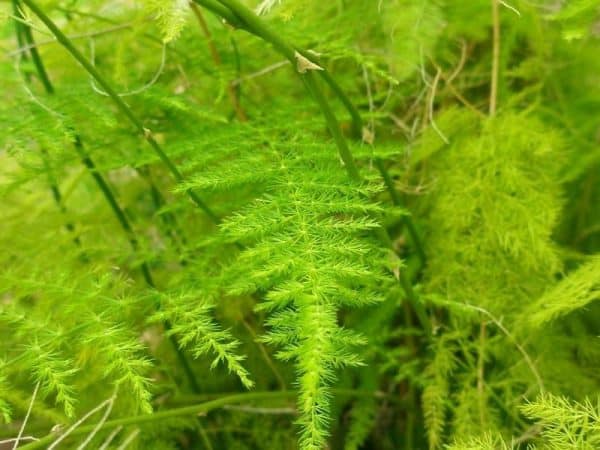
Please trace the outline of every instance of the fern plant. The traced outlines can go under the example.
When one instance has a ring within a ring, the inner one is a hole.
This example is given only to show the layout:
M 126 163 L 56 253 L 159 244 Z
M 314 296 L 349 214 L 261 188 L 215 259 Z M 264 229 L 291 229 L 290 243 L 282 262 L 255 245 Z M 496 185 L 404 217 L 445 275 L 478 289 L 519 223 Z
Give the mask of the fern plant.
M 1 64 L 0 194 L 2 198 L 0 300 L 0 442 L 10 448 L 400 449 L 597 448 L 598 342 L 600 266 L 598 106 L 599 4 L 592 0 L 562 2 L 405 0 L 316 2 L 312 1 L 180 0 L 136 2 L 15 0 L 0 3 L 3 60 Z

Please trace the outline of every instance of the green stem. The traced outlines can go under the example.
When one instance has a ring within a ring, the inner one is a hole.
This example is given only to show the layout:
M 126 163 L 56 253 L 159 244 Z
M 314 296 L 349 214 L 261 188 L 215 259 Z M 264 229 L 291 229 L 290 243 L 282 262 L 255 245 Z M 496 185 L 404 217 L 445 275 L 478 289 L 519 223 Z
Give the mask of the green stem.
M 367 398 L 374 398 L 397 404 L 403 404 L 405 403 L 396 397 L 381 391 L 374 391 L 362 389 L 336 388 L 331 389 L 331 393 L 340 397 Z M 238 395 L 238 393 L 232 392 L 221 392 L 219 393 L 215 393 L 196 395 L 190 395 L 175 397 L 167 402 L 168 405 L 178 407 L 193 404 L 200 402 L 206 402 L 215 399 L 215 397 L 220 398 Z M 298 392 L 285 390 L 283 391 L 273 391 L 273 393 L 277 392 L 281 394 L 287 394 L 294 395 Z
M 130 244 L 135 253 L 139 253 L 139 242 L 135 233 L 125 213 L 118 203 L 111 187 L 102 175 L 97 169 L 94 162 L 85 151 L 79 136 L 75 136 L 75 148 L 79 155 L 83 164 L 87 168 L 109 205 L 114 215 L 127 236 Z M 141 271 L 146 282 L 151 287 L 155 287 L 155 285 L 148 266 L 144 261 L 141 266 Z
M 186 237 L 178 222 L 177 217 L 169 211 L 159 215 L 164 225 L 164 231 L 166 235 L 173 243 L 176 251 L 180 257 L 179 262 L 181 266 L 187 265 L 187 261 L 184 255 L 184 249 L 187 243 Z M 161 207 L 167 203 L 165 198 L 156 184 L 148 167 L 141 167 L 135 169 L 139 176 L 145 180 L 150 188 L 150 192 L 154 208 L 154 212 L 158 212 Z
M 318 84 L 314 74 L 310 70 L 303 79 L 306 83 L 309 90 L 313 95 L 319 106 L 326 120 L 327 124 L 336 144 L 340 157 L 344 164 L 345 169 L 349 177 L 354 181 L 361 182 L 361 177 L 346 141 L 343 136 L 337 119 Z
M 278 391 L 276 392 L 257 392 L 238 394 L 225 397 L 190 406 L 155 412 L 151 414 L 121 418 L 107 421 L 100 426 L 100 430 L 105 430 L 121 426 L 140 425 L 164 421 L 177 417 L 184 416 L 195 416 L 201 413 L 205 413 L 227 405 L 241 403 L 256 400 L 270 400 L 284 398 L 293 398 L 297 393 L 293 391 Z M 30 450 L 44 448 L 58 437 L 54 432 L 38 440 L 20 447 L 23 450 Z M 97 424 L 82 426 L 75 429 L 69 435 L 73 437 L 88 434 L 96 428 Z
M 375 161 L 376 166 L 384 181 L 385 186 L 389 193 L 393 204 L 396 206 L 401 206 L 402 204 L 400 197 L 393 183 L 393 181 L 382 159 L 376 158 Z M 422 243 L 412 219 L 408 216 L 403 216 L 402 222 L 407 228 L 421 262 L 424 266 L 426 259 L 426 257 Z
M 85 69 L 104 90 L 118 108 L 127 118 L 136 129 L 145 139 L 170 172 L 177 183 L 183 182 L 183 177 L 179 170 L 167 155 L 158 143 L 153 136 L 151 131 L 144 126 L 131 109 L 97 70 L 82 54 L 73 44 L 69 38 L 68 38 L 33 0 L 22 0 L 45 25 L 55 37 L 81 66 Z M 203 202 L 201 198 L 190 189 L 185 191 L 190 198 L 206 215 L 215 225 L 221 221 L 208 206 Z
M 224 6 L 215 0 L 192 0 L 196 3 L 204 7 L 210 11 L 217 16 L 223 19 L 233 27 L 241 29 L 246 29 L 243 23 L 228 7 Z
M 280 53 L 295 66 L 297 62 L 296 52 L 310 60 L 315 58 L 307 52 L 288 43 L 279 35 L 275 32 L 269 29 L 257 15 L 237 0 L 192 0 L 203 6 L 224 19 L 232 25 L 237 28 L 243 29 L 271 44 Z M 339 98 L 352 118 L 353 128 L 355 135 L 360 136 L 362 131 L 362 120 L 359 112 L 340 87 L 326 70 L 318 72 Z
M 17 22 L 17 26 L 21 29 L 22 36 L 30 47 L 29 50 L 32 60 L 35 66 L 41 82 L 48 93 L 52 94 L 54 90 L 41 59 L 33 38 L 31 28 L 23 22 Z M 16 17 L 25 21 L 25 19 L 20 8 L 19 0 L 13 0 L 13 4 Z

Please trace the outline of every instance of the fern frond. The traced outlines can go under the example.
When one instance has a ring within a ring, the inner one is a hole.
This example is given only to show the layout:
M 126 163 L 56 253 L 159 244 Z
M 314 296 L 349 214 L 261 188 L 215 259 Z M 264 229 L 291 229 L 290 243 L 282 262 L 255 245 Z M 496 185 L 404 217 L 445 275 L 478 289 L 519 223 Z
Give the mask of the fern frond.
M 82 344 L 89 347 L 102 348 L 106 353 L 100 356 L 103 360 L 103 376 L 113 380 L 114 384 L 130 392 L 135 400 L 136 408 L 145 413 L 150 413 L 152 409 L 151 402 L 152 395 L 151 390 L 151 381 L 146 374 L 152 365 L 149 359 L 143 356 L 144 348 L 135 335 L 125 327 L 117 322 L 109 319 L 102 314 L 91 314 L 87 317 L 89 328 Z
M 554 450 L 565 449 L 595 449 L 600 445 L 600 404 L 597 398 L 594 404 L 591 399 L 587 399 L 582 403 L 573 402 L 564 397 L 546 394 L 541 396 L 535 401 L 526 404 L 521 407 L 522 412 L 529 418 L 537 420 L 542 427 L 542 435 L 545 448 Z
M 245 247 L 235 261 L 226 271 L 226 279 L 231 280 L 228 290 L 233 294 L 267 292 L 258 309 L 272 311 L 267 323 L 271 330 L 264 341 L 281 347 L 277 355 L 281 359 L 295 361 L 299 388 L 300 423 L 302 432 L 301 445 L 303 449 L 322 448 L 328 435 L 330 387 L 340 368 L 361 364 L 352 348 L 363 343 L 363 339 L 338 325 L 337 312 L 342 306 L 356 307 L 380 300 L 378 283 L 386 283 L 385 267 L 386 253 L 361 235 L 379 226 L 372 217 L 382 210 L 367 199 L 382 189 L 375 184 L 349 184 L 333 149 L 299 144 L 297 152 L 285 147 L 276 152 L 268 151 L 269 159 L 263 159 L 262 164 L 269 161 L 271 166 L 253 170 L 261 180 L 264 176 L 265 194 L 250 206 L 229 217 L 221 227 L 222 236 L 229 241 L 242 243 Z M 244 156 L 236 163 L 244 167 L 257 158 L 254 154 L 249 160 Z
M 163 39 L 164 43 L 168 43 L 176 39 L 180 34 L 185 25 L 188 9 L 188 0 L 170 0 L 166 1 L 156 0 L 145 0 L 145 7 L 154 15 L 163 35 Z
M 449 380 L 456 363 L 454 355 L 455 349 L 450 335 L 443 335 L 433 343 L 432 348 L 434 352 L 433 358 L 425 370 L 425 387 L 423 391 L 421 399 L 430 450 L 439 448 L 443 441 L 445 424 L 447 420 L 446 416 L 451 406 L 451 402 L 449 398 L 450 392 L 450 384 Z
M 56 396 L 56 403 L 61 404 L 67 417 L 73 418 L 75 414 L 75 393 L 73 387 L 73 377 L 77 371 L 73 362 L 57 352 L 47 348 L 42 347 L 39 342 L 33 341 L 28 345 L 23 354 L 30 366 L 32 375 L 35 381 L 40 383 L 41 393 L 46 396 L 51 394 Z
M 242 364 L 245 357 L 237 354 L 236 351 L 240 344 L 228 330 L 224 330 L 214 321 L 213 314 L 215 305 L 210 295 L 199 292 L 174 295 L 162 294 L 161 309 L 152 316 L 151 321 L 159 323 L 169 322 L 174 324 L 167 334 L 177 336 L 181 348 L 190 348 L 195 358 L 211 355 L 216 355 L 211 367 L 215 367 L 220 363 L 225 364 L 229 371 L 237 376 L 246 388 L 252 388 L 254 383 L 250 378 L 250 374 Z
M 529 326 L 539 327 L 550 321 L 554 320 L 571 312 L 584 307 L 594 301 L 600 299 L 600 256 L 597 255 L 592 257 L 589 261 L 585 262 L 578 268 L 552 287 L 530 306 L 529 312 L 523 316 Z
M 457 439 L 453 444 L 445 446 L 445 450 L 512 450 L 514 447 L 508 445 L 503 441 L 501 437 L 486 432 L 483 436 L 464 439 Z
M 9 389 L 9 387 L 5 373 L 5 362 L 0 360 L 0 415 L 5 423 L 10 423 L 12 415 L 12 409 L 9 402 L 7 401 L 6 394 Z

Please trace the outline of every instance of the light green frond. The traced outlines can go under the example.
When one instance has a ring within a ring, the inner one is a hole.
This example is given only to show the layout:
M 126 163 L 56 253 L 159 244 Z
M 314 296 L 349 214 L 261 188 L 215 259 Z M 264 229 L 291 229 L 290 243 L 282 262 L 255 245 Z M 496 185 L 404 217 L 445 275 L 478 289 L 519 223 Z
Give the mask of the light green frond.
M 573 311 L 583 308 L 591 302 L 600 299 L 600 256 L 595 255 L 582 265 L 552 287 L 531 305 L 529 313 L 524 315 L 524 319 L 528 325 L 539 327 L 548 322 L 556 319 Z
M 197 292 L 168 295 L 162 295 L 161 309 L 152 316 L 151 321 L 158 323 L 168 322 L 173 324 L 172 328 L 166 332 L 170 335 L 176 336 L 182 349 L 189 348 L 196 359 L 207 356 L 215 356 L 211 368 L 216 367 L 219 363 L 223 363 L 231 373 L 235 374 L 246 388 L 251 388 L 254 384 L 247 369 L 242 365 L 245 357 L 237 353 L 240 342 L 227 330 L 223 330 L 215 321 L 213 317 L 215 306 L 209 295 Z
M 164 42 L 168 43 L 176 39 L 180 34 L 185 25 L 188 11 L 189 9 L 187 0 L 169 0 L 165 1 L 157 0 L 145 0 L 145 6 L 154 16 L 162 32 Z

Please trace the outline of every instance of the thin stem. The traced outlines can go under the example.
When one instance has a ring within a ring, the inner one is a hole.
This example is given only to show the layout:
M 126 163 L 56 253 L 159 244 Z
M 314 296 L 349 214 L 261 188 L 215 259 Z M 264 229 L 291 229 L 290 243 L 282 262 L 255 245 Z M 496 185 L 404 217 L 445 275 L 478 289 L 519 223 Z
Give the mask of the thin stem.
M 296 391 L 278 391 L 276 392 L 257 392 L 238 394 L 225 397 L 190 406 L 162 411 L 158 411 L 151 414 L 114 419 L 106 422 L 99 428 L 103 430 L 115 428 L 115 427 L 146 424 L 163 421 L 182 416 L 192 416 L 211 411 L 230 404 L 234 404 L 257 400 L 269 400 L 285 398 L 291 398 L 296 395 Z M 51 433 L 35 442 L 22 446 L 21 450 L 30 450 L 44 448 L 56 439 L 56 433 Z M 86 426 L 79 427 L 71 431 L 70 436 L 76 436 L 85 435 L 96 428 L 98 424 L 94 424 Z
M 82 162 L 88 170 L 108 203 L 119 224 L 127 236 L 130 244 L 135 253 L 139 253 L 139 242 L 135 233 L 125 213 L 118 203 L 111 187 L 102 175 L 97 169 L 94 162 L 85 151 L 80 139 L 77 135 L 75 138 L 75 148 L 79 155 Z M 142 262 L 141 271 L 145 281 L 150 287 L 155 287 L 155 285 L 148 266 L 146 262 Z
M 331 389 L 332 394 L 342 397 L 367 398 L 374 398 L 392 402 L 399 404 L 404 404 L 404 402 L 384 392 L 378 390 L 374 391 L 359 389 L 335 388 Z M 216 399 L 214 397 L 221 398 L 238 395 L 237 393 L 231 392 L 223 392 L 219 393 L 214 393 L 189 396 L 174 397 L 171 401 L 170 399 L 167 404 L 173 406 L 179 406 L 179 407 L 192 404 L 199 402 L 206 402 Z M 281 394 L 287 393 L 290 397 L 297 394 L 297 392 L 292 390 L 293 391 L 273 391 L 273 394 L 277 392 Z
M 496 112 L 497 104 L 499 70 L 500 48 L 500 28 L 499 5 L 499 0 L 492 0 L 492 13 L 493 35 L 493 54 L 490 91 L 489 112 L 490 116 L 494 116 Z
M 259 349 L 263 358 L 275 376 L 280 386 L 280 390 L 286 390 L 285 382 L 281 374 L 275 365 L 272 359 L 263 345 L 259 340 L 257 334 L 249 323 L 244 319 L 242 319 L 242 323 L 255 342 Z
M 193 1 L 190 5 L 193 12 L 196 17 L 202 31 L 207 40 L 208 47 L 215 66 L 219 67 L 222 65 L 222 61 L 209 28 L 200 9 Z M 247 116 L 239 101 L 239 97 L 236 93 L 235 87 L 231 81 L 227 81 L 227 90 L 230 101 L 237 117 L 240 122 L 244 122 L 247 121 Z
M 354 181 L 360 182 L 361 178 L 360 174 L 349 149 L 346 141 L 343 136 L 337 119 L 318 84 L 314 74 L 309 70 L 303 78 L 309 90 L 313 95 L 319 106 L 326 120 L 329 129 L 337 146 L 340 157 L 344 164 L 345 169 L 350 179 Z
M 416 423 L 417 403 L 417 398 L 415 388 L 411 383 L 407 381 L 407 401 L 409 406 L 406 412 L 405 439 L 405 449 L 414 449 L 414 431 Z M 417 349 L 414 336 L 409 333 L 404 339 L 411 356 L 416 359 L 417 356 Z M 413 328 L 413 319 L 411 306 L 404 302 L 403 306 L 406 328 Z
M 23 49 L 27 44 L 25 41 L 23 30 L 22 28 L 23 24 L 20 20 L 16 20 L 18 19 L 22 19 L 22 13 L 19 7 L 18 0 L 13 0 L 12 2 L 13 10 L 13 14 L 16 19 L 14 20 L 17 41 L 19 49 Z M 24 60 L 26 58 L 25 53 L 23 56 Z
M 12 448 L 14 450 L 18 447 L 24 431 L 30 416 L 40 385 L 40 381 L 38 381 L 35 386 L 35 388 L 24 419 L 22 423 L 17 437 Z
M 184 249 L 187 243 L 187 240 L 185 234 L 179 225 L 177 217 L 169 211 L 167 211 L 159 215 L 164 225 L 165 234 L 170 238 L 174 245 L 177 252 L 180 256 L 179 262 L 182 267 L 188 264 L 184 254 Z M 155 213 L 159 211 L 161 207 L 167 203 L 165 198 L 154 181 L 149 167 L 141 167 L 135 169 L 139 176 L 145 180 L 149 187 Z
M 25 41 L 30 45 L 29 52 L 40 79 L 46 91 L 51 95 L 54 91 L 54 90 L 41 59 L 32 34 L 31 28 L 23 22 L 20 22 L 19 25 Z M 19 0 L 13 0 L 15 12 L 17 18 L 25 20 L 19 5 Z
M 399 276 L 399 281 L 419 321 L 427 336 L 432 336 L 432 327 L 431 322 L 423 305 L 418 298 L 413 288 L 411 283 L 406 274 L 407 271 L 401 270 Z
M 112 100 L 118 108 L 127 118 L 136 129 L 145 139 L 170 172 L 177 183 L 183 182 L 183 176 L 179 170 L 167 155 L 153 136 L 152 131 L 146 128 L 143 124 L 137 117 L 130 108 L 96 69 L 73 44 L 69 38 L 68 38 L 33 0 L 22 0 L 46 26 L 56 38 L 72 56 L 93 78 L 103 89 Z M 190 198 L 205 214 L 214 224 L 218 224 L 220 220 L 214 213 L 202 200 L 199 196 L 190 189 L 185 191 Z

